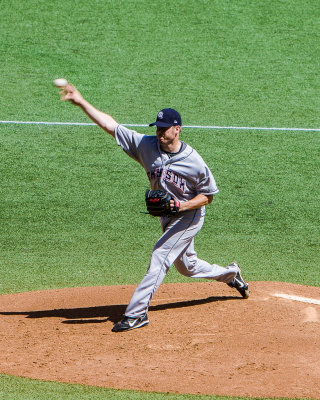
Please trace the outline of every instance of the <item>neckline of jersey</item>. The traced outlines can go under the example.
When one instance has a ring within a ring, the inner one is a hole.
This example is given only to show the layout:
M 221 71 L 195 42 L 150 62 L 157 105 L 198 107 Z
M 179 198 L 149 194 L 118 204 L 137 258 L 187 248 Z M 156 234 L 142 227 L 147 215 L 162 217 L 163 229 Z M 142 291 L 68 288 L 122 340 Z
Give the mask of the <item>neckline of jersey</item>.
M 181 141 L 181 145 L 179 150 L 176 152 L 171 152 L 163 151 L 169 156 L 167 157 L 171 158 L 177 155 L 185 150 L 186 146 L 187 146 L 185 142 Z

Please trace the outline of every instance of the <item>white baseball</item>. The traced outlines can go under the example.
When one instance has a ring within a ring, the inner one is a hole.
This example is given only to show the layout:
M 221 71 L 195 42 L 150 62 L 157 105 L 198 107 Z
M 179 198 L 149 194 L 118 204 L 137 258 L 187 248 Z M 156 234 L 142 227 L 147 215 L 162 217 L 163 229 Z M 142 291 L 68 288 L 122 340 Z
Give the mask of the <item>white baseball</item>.
M 53 82 L 53 84 L 57 87 L 61 88 L 66 86 L 68 85 L 68 81 L 66 79 L 62 78 L 57 78 L 59 79 L 55 79 Z

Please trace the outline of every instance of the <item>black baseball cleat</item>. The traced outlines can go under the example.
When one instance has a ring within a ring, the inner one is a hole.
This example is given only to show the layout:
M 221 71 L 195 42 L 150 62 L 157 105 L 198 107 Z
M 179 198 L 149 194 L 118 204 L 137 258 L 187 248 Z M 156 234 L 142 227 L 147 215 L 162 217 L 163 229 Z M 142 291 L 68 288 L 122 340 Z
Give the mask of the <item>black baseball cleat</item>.
M 235 277 L 231 282 L 227 283 L 227 284 L 229 287 L 237 289 L 244 299 L 246 299 L 249 297 L 250 293 L 249 286 L 243 279 L 241 275 L 241 271 L 240 268 L 237 263 L 233 262 L 230 266 L 237 266 L 239 269 Z
M 147 314 L 143 315 L 143 316 L 136 318 L 125 316 L 123 318 L 120 322 L 118 322 L 113 326 L 112 331 L 115 332 L 122 332 L 138 328 L 140 328 L 148 324 L 149 324 L 149 322 Z

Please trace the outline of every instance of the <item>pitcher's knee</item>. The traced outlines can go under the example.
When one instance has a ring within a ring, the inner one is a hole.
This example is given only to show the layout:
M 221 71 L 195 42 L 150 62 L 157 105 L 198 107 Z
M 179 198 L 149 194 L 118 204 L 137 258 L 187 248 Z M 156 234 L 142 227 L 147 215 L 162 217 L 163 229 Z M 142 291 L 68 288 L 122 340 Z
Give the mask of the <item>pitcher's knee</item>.
M 198 263 L 196 262 L 192 262 L 187 265 L 187 266 L 184 264 L 180 262 L 178 262 L 174 264 L 178 272 L 183 275 L 189 277 L 191 277 L 198 273 L 197 268 Z

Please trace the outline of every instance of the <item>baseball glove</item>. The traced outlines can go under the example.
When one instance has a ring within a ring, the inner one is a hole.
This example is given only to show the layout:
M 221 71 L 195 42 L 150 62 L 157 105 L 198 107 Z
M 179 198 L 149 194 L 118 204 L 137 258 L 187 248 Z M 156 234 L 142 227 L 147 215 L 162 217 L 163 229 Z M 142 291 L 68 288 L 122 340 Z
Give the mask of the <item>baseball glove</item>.
M 172 216 L 176 215 L 179 211 L 180 206 L 180 202 L 168 193 L 162 190 L 147 190 L 145 196 L 146 205 L 148 213 L 153 216 Z M 169 201 L 174 200 L 174 204 L 172 207 Z

